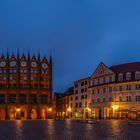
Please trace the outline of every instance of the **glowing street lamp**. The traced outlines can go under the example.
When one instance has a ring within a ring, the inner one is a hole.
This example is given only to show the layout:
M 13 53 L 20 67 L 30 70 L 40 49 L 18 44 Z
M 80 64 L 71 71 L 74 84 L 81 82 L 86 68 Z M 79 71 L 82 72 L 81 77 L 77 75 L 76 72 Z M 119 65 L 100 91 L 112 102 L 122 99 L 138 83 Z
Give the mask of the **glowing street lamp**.
M 18 107 L 16 111 L 19 112 L 20 110 Z
M 52 108 L 47 109 L 51 112 L 52 110 Z
M 112 106 L 113 110 L 117 110 L 118 108 L 118 106 L 116 105 L 114 105 Z
M 70 112 L 70 108 L 68 108 L 67 111 Z

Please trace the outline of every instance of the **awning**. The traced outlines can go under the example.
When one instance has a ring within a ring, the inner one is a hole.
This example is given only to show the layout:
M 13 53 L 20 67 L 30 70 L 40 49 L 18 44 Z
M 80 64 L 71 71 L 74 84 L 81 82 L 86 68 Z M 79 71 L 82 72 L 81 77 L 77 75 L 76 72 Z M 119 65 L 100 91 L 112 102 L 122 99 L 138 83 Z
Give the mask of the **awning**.
M 118 111 L 124 113 L 129 113 L 131 111 L 127 109 L 123 109 L 123 110 Z

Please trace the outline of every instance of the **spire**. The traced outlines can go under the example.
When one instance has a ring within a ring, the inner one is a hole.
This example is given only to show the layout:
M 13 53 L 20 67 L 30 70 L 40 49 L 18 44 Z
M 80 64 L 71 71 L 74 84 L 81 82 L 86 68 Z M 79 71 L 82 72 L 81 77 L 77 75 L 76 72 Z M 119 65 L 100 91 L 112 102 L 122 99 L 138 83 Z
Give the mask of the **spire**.
M 7 60 L 9 60 L 9 52 L 7 47 Z
M 49 63 L 52 64 L 52 54 L 50 50 L 50 58 Z
M 38 61 L 40 61 L 40 52 L 38 52 Z
M 19 60 L 20 59 L 19 50 L 18 48 L 17 56 L 17 60 Z
M 35 59 L 36 60 L 35 54 L 33 53 L 32 59 Z
M 52 63 L 52 56 L 50 54 L 50 60 L 49 61 L 51 65 Z
M 1 57 L 4 58 L 4 55 L 2 51 Z
M 28 60 L 30 60 L 30 54 L 28 49 Z

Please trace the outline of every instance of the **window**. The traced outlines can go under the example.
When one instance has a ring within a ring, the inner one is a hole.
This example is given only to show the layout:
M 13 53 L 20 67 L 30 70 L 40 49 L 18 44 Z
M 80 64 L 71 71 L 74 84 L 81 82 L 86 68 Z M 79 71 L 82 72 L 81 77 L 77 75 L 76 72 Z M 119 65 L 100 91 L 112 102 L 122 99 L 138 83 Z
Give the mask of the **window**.
M 87 107 L 87 100 L 85 103 L 85 107 Z
M 122 102 L 122 97 L 119 97 L 119 101 Z
M 99 73 L 100 74 L 104 74 L 104 70 L 100 70 Z
M 78 108 L 78 103 L 75 103 L 75 108 Z
M 14 77 L 10 76 L 10 80 L 13 80 L 13 78 Z
M 106 78 L 103 78 L 103 83 L 106 83 Z
M 70 105 L 71 109 L 73 106 L 72 102 Z
M 73 97 L 71 97 L 71 102 L 73 99 Z
M 7 79 L 5 75 L 4 76 L 4 81 L 6 81 L 6 79 Z
M 85 95 L 85 99 L 87 99 L 87 95 Z
M 75 88 L 79 87 L 78 86 L 78 84 L 75 84 Z
M 123 74 L 121 72 L 118 77 L 119 82 L 120 81 L 123 81 Z
M 138 71 L 136 72 L 135 73 L 135 79 L 138 80 L 140 79 L 140 72 Z
M 126 90 L 131 90 L 131 85 L 127 85 L 126 88 Z
M 37 95 L 35 94 L 31 94 L 31 102 L 32 104 L 36 104 L 37 102 Z
M 82 94 L 81 99 L 84 99 L 84 95 L 83 96 Z
M 112 102 L 113 101 L 112 97 L 109 97 L 109 101 Z
M 100 99 L 98 97 L 97 102 L 100 102 Z
M 0 74 L 2 74 L 2 69 L 0 67 Z
M 78 94 L 78 90 L 75 90 L 75 94 Z
M 20 103 L 26 103 L 26 94 L 21 94 L 20 93 L 19 98 Z
M 106 88 L 103 88 L 103 93 L 106 93 Z
M 137 102 L 140 101 L 140 96 L 136 96 L 135 99 Z
M 87 88 L 85 88 L 85 92 L 87 92 Z
M 46 94 L 42 95 L 41 96 L 41 103 L 43 104 L 47 104 L 48 102 L 48 95 L 44 95 Z
M 103 102 L 107 101 L 105 100 L 107 99 L 103 98 Z
M 109 87 L 109 93 L 113 92 L 112 91 L 112 87 Z
M 84 82 L 81 82 L 81 86 L 84 86 Z
M 126 79 L 127 81 L 131 80 L 131 74 L 132 73 L 128 72 L 126 74 Z
M 126 96 L 126 100 L 127 102 L 131 102 L 131 96 Z
M 100 84 L 100 79 L 98 79 L 98 84 Z
M 24 80 L 27 81 L 27 76 L 24 76 Z
M 79 106 L 80 109 L 82 107 L 82 103 L 80 101 Z
M 85 85 L 87 85 L 87 81 L 85 81 Z
M 100 89 L 98 89 L 97 91 L 98 95 L 100 93 Z
M 10 94 L 9 97 L 9 103 L 16 103 L 16 94 Z
M 33 76 L 32 77 L 31 75 L 30 80 L 33 81 Z
M 78 100 L 78 96 L 77 97 L 76 95 L 75 100 Z
M 81 93 L 84 93 L 84 89 L 81 89 Z
M 112 82 L 112 77 L 110 75 L 109 80 L 109 82 Z
M 0 94 L 0 103 L 5 103 L 5 95 L 4 94 Z
M 140 84 L 136 84 L 135 87 L 136 90 L 140 90 Z
M 119 86 L 119 91 L 122 91 L 123 90 L 122 86 Z
M 94 95 L 94 90 L 92 90 L 92 94 Z

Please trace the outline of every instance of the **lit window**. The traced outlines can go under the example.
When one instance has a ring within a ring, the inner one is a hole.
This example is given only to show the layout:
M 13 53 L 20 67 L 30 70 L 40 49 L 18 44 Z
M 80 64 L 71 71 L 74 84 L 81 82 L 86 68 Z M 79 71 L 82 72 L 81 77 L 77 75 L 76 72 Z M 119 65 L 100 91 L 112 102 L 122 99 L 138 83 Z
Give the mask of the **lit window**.
M 7 79 L 5 75 L 4 77 L 4 81 Z

